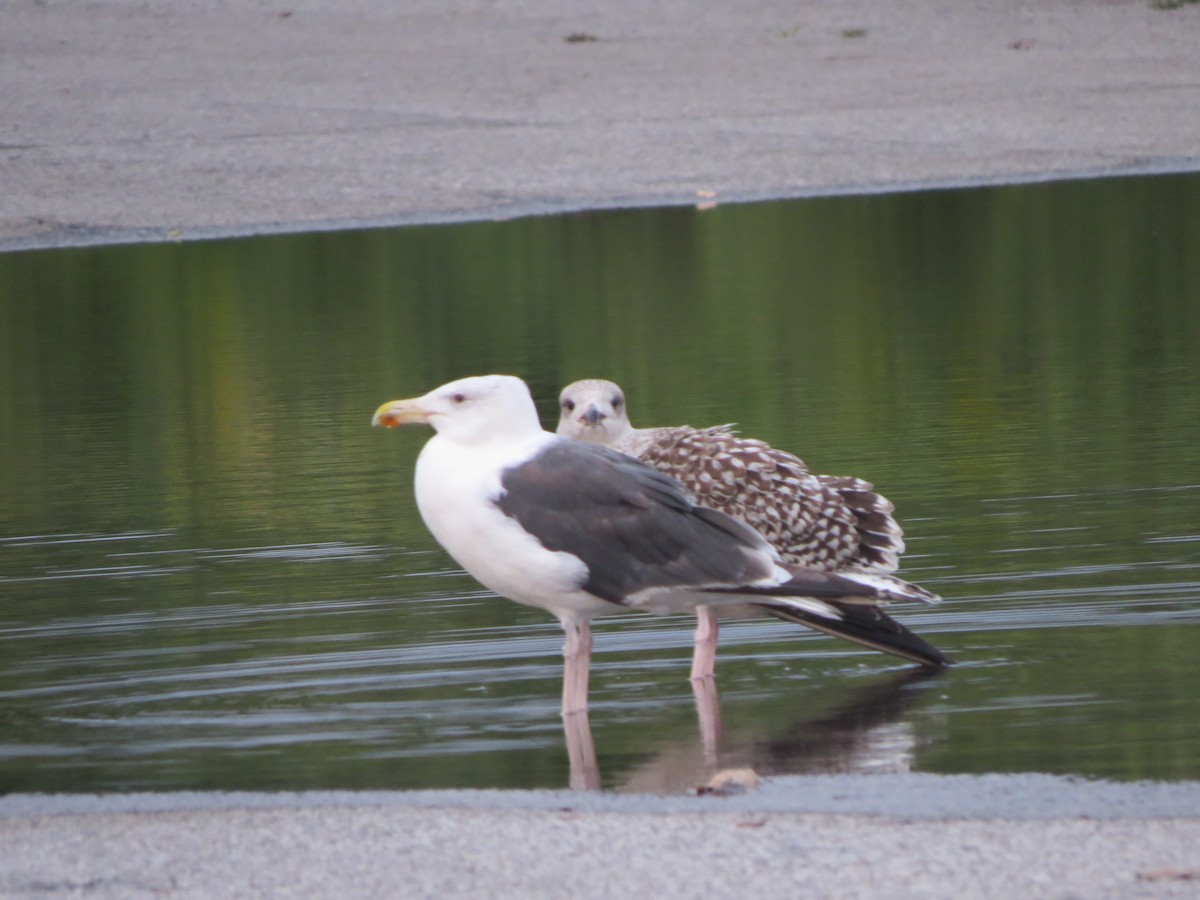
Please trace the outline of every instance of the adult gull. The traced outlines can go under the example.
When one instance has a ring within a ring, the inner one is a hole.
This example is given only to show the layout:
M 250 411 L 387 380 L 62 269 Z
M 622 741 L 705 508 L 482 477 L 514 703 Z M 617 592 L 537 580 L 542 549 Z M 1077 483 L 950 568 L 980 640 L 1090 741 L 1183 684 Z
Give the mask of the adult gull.
M 562 707 L 563 715 L 585 710 L 592 643 L 589 623 L 594 616 L 630 610 L 664 614 L 753 605 L 764 610 L 930 666 L 945 664 L 944 655 L 880 611 L 878 604 L 894 600 L 934 601 L 933 594 L 889 575 L 865 572 L 836 573 L 783 564 L 773 547 L 751 527 L 721 512 L 697 505 L 678 481 L 618 451 L 565 438 L 543 430 L 526 384 L 512 375 L 485 375 L 456 380 L 419 397 L 385 403 L 374 413 L 374 425 L 428 424 L 436 431 L 418 456 L 414 483 L 417 505 L 428 528 L 449 554 L 485 587 L 513 601 L 545 609 L 557 618 L 565 631 Z

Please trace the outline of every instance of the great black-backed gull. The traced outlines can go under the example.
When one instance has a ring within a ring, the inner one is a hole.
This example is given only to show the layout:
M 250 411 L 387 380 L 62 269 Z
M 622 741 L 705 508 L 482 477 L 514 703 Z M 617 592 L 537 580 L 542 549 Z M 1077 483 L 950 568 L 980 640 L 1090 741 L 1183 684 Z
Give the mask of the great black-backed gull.
M 705 428 L 683 426 L 634 429 L 621 388 L 610 380 L 590 379 L 572 383 L 560 392 L 557 434 L 611 448 L 636 458 L 679 480 L 701 505 L 724 512 L 750 525 L 772 544 L 785 564 L 826 571 L 895 572 L 905 548 L 902 531 L 892 515 L 894 506 L 860 478 L 810 474 L 803 460 L 758 440 L 740 437 L 727 425 Z M 718 626 L 708 610 L 700 609 L 692 674 L 693 679 L 712 675 Z
M 626 455 L 543 431 L 526 383 L 513 376 L 489 375 L 455 380 L 420 397 L 384 403 L 374 414 L 374 425 L 429 424 L 436 430 L 419 455 L 415 476 L 415 498 L 426 525 L 451 556 L 486 587 L 516 602 L 545 609 L 557 617 L 565 631 L 562 712 L 566 714 L 586 709 L 592 617 L 630 609 L 665 614 L 751 603 L 767 611 L 927 665 L 944 665 L 945 656 L 880 611 L 877 604 L 893 600 L 935 601 L 931 593 L 885 574 L 835 573 L 782 565 L 778 555 L 756 530 L 723 513 L 697 506 L 679 482 Z

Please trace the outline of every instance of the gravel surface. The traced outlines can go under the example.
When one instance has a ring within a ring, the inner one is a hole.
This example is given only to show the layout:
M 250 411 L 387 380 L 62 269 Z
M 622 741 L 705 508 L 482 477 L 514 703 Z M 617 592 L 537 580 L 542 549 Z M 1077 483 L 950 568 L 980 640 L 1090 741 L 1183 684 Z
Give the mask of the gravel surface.
M 916 4 L 883 0 L 702 2 L 455 0 L 173 0 L 165 4 L 132 0 L 11 0 L 3 5 L 0 40 L 1 249 L 487 218 L 568 209 L 735 200 L 1200 168 L 1200 3 L 1164 11 L 1147 0 L 927 0 Z
M 7 815 L 0 805 L 0 896 L 187 897 L 697 897 L 1066 898 L 1195 897 L 1200 886 L 1200 818 L 913 818 L 785 812 L 727 811 L 718 799 L 672 813 L 654 809 L 654 801 L 588 809 L 557 793 L 554 808 L 513 808 L 502 794 L 480 792 L 416 800 L 396 795 L 345 796 L 194 795 L 186 801 L 159 796 L 159 811 L 103 812 L 104 800 L 92 800 L 92 811 Z

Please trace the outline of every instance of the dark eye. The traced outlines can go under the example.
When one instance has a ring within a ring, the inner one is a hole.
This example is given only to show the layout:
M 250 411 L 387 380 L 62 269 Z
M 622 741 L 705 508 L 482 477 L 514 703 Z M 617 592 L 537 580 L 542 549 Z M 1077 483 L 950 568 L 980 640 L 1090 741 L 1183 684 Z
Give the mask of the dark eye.
M 616 410 L 620 409 L 623 402 L 623 398 L 619 395 L 612 398 L 611 404 L 613 409 Z
M 562 408 L 568 413 L 574 410 L 576 405 L 574 401 L 570 399 L 566 399 L 561 404 Z
M 454 393 L 451 398 L 452 402 L 456 404 L 460 404 L 466 401 L 466 395 L 462 393 Z

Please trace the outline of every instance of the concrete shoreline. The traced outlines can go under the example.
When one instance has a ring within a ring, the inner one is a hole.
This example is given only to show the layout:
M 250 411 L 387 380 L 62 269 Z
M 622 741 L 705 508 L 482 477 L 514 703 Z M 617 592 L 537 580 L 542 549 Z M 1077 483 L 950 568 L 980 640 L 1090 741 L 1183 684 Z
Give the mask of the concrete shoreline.
M 655 794 L 634 791 L 558 790 L 362 790 L 279 792 L 209 791 L 139 792 L 120 794 L 10 794 L 0 798 L 0 820 L 25 817 L 202 812 L 241 809 L 270 810 L 387 807 L 556 811 L 568 808 L 577 813 L 660 814 L 723 812 L 886 817 L 910 821 L 985 818 L 1028 821 L 1074 817 L 1095 820 L 1200 819 L 1200 782 L 1114 782 L 1036 774 L 946 775 L 922 773 L 836 775 L 788 775 L 764 777 L 761 788 L 719 796 L 687 793 Z
M 0 251 L 498 218 L 569 210 L 750 200 L 1200 169 L 1200 3 L 1164 11 L 1147 2 L 895 2 L 585 3 L 299 0 L 266 5 L 220 0 L 61 2 L 6 3 L 0 33 Z M 918 814 L 895 804 L 949 790 L 977 798 L 994 776 L 956 783 L 930 776 L 898 776 L 896 782 L 847 781 L 822 801 L 818 782 L 800 779 L 783 805 L 779 779 L 752 795 L 707 803 L 557 793 L 340 797 L 208 794 L 186 804 L 173 795 L 0 799 L 0 896 L 557 896 L 1132 897 L 1195 897 L 1200 876 L 1200 809 L 1194 784 L 1170 786 L 1184 807 L 1165 801 L 1162 786 L 1132 786 L 1111 794 L 1104 783 L 1043 784 L 1034 791 L 1049 804 L 1038 817 L 1001 804 Z
M 58 797 L 10 796 L 0 800 L 0 896 L 82 895 L 103 897 L 380 896 L 635 896 L 650 891 L 656 896 L 869 897 L 1193 897 L 1200 874 L 1200 817 L 1158 816 L 1171 809 L 1137 799 L 1183 792 L 1182 804 L 1194 804 L 1199 785 L 1114 785 L 1035 776 L 1001 777 L 859 776 L 783 779 L 793 799 L 779 804 L 780 790 L 768 780 L 762 792 L 729 798 L 655 798 L 560 792 L 478 792 L 239 794 L 166 794 Z M 830 780 L 853 794 L 865 785 L 909 797 L 956 778 L 952 789 L 963 797 L 963 778 L 985 793 L 1011 794 L 1026 804 L 1045 791 L 1075 815 L 935 816 L 795 811 L 805 792 Z M 1090 798 L 1106 793 L 1125 800 L 1095 808 Z

